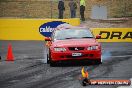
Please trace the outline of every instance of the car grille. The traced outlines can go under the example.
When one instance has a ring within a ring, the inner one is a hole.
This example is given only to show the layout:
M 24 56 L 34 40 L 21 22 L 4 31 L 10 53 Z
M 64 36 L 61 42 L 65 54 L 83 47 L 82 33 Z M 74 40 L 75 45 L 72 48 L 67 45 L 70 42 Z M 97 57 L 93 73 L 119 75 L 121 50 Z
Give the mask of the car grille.
M 84 47 L 68 47 L 69 50 L 73 51 L 77 51 L 84 50 Z
M 89 55 L 87 54 L 80 56 L 75 56 L 67 55 L 66 58 L 79 58 L 82 57 L 80 58 L 86 57 Z

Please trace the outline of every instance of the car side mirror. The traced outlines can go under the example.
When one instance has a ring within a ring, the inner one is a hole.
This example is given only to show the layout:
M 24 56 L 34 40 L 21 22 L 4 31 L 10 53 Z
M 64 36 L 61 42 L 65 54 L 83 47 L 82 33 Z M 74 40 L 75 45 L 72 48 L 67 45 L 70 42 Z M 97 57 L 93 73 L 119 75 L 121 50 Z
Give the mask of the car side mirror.
M 51 41 L 51 38 L 49 37 L 45 37 L 45 41 Z
M 97 35 L 96 38 L 97 39 L 101 39 L 101 35 Z

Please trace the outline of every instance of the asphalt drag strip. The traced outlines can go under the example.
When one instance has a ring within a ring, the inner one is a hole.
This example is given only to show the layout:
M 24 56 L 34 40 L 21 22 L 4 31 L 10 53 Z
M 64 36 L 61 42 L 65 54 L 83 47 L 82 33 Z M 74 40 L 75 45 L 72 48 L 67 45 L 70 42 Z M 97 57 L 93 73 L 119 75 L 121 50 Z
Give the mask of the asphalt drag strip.
M 50 67 L 49 64 L 45 64 L 43 61 L 44 58 L 43 49 L 45 49 L 44 42 L 40 41 L 0 41 L 0 54 L 1 58 L 0 63 L 0 88 L 85 88 L 80 84 L 79 77 L 81 77 L 81 70 L 84 65 L 85 69 L 89 72 L 89 78 L 92 79 L 128 79 L 132 78 L 132 68 L 131 70 L 132 64 L 132 47 L 131 49 L 132 43 L 102 43 L 102 61 L 103 63 L 99 65 L 87 64 L 82 64 L 84 63 L 77 65 L 67 63 L 66 66 L 61 65 L 56 67 Z M 12 44 L 13 52 L 15 61 L 13 62 L 9 62 L 5 61 L 6 59 L 7 50 L 9 42 L 10 43 Z M 117 85 L 102 85 L 104 86 L 98 85 L 89 85 L 85 87 L 88 88 L 116 88 L 119 86 Z

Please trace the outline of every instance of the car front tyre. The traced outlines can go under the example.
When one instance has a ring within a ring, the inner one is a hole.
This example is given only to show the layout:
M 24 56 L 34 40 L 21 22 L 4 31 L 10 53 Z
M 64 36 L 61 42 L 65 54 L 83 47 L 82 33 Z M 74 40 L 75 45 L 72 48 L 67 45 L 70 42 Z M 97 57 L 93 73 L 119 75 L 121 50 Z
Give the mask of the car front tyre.
M 52 60 L 50 51 L 49 50 L 49 54 L 48 58 L 49 56 L 49 61 L 48 61 L 51 67 L 57 66 L 55 65 L 57 64 L 53 61 Z
M 102 64 L 102 62 L 100 58 L 99 60 L 95 60 L 95 64 L 97 65 Z
M 51 63 L 50 62 L 49 59 L 49 55 L 47 53 L 47 64 Z
M 56 66 L 55 62 L 51 61 L 50 62 L 50 66 L 52 67 Z

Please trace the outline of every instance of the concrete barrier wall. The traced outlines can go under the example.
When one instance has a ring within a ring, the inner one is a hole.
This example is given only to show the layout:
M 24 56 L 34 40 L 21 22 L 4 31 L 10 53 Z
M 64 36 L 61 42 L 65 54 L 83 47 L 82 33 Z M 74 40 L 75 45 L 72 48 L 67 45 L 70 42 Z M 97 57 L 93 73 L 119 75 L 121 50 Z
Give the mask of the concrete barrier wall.
M 80 24 L 80 19 L 76 18 L 74 19 L 0 19 L 0 40 L 44 40 L 44 36 L 40 34 L 39 29 L 39 27 L 45 23 L 55 21 L 60 21 L 68 23 L 74 26 L 79 26 Z

